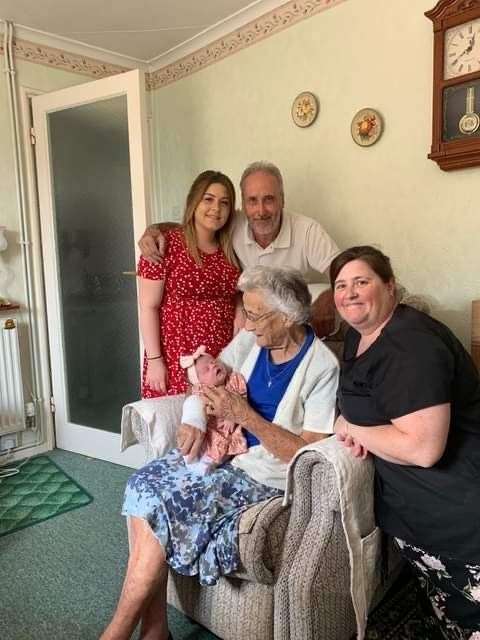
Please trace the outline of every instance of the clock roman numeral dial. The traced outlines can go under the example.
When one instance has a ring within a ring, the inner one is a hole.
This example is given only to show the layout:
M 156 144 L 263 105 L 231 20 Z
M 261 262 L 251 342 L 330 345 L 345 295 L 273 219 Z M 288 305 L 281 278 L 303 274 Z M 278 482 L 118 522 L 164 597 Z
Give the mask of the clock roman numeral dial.
M 467 24 L 463 24 L 457 27 L 452 27 L 445 32 L 444 51 L 444 79 L 454 78 L 469 73 L 473 73 L 480 70 L 480 19 L 476 19 Z

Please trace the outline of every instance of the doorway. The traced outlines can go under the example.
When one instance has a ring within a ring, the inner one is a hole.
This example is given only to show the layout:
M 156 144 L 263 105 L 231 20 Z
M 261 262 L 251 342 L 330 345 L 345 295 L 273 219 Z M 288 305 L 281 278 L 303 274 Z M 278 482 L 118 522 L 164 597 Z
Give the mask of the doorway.
M 135 271 L 136 257 L 135 240 L 149 221 L 148 145 L 144 101 L 144 77 L 140 71 L 126 73 L 32 98 L 45 290 L 52 385 L 55 408 L 56 447 L 121 464 L 137 466 L 143 462 L 143 451 L 139 446 L 120 454 L 120 421 L 122 405 L 140 399 L 140 342 L 138 324 Z

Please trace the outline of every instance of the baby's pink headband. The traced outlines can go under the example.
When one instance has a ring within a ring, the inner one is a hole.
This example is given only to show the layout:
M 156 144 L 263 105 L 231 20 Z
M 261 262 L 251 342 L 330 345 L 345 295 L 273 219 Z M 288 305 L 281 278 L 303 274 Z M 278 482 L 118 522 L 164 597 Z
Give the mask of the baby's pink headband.
M 199 379 L 195 367 L 195 361 L 201 356 L 207 353 L 205 345 L 200 345 L 195 352 L 189 355 L 180 356 L 179 362 L 181 368 L 186 369 L 187 376 L 189 380 L 192 384 L 199 384 Z

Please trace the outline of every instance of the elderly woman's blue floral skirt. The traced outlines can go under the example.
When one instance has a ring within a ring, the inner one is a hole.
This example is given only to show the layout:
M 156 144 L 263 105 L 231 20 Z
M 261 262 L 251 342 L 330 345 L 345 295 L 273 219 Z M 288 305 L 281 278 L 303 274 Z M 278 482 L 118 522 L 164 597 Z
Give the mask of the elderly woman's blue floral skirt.
M 132 475 L 127 484 L 122 513 L 127 516 L 141 517 L 148 522 L 154 534 L 165 549 L 168 564 L 178 573 L 184 575 L 198 575 L 200 583 L 206 585 L 214 585 L 220 576 L 234 572 L 239 565 L 238 526 L 241 514 L 251 505 L 268 498 L 283 495 L 280 491 L 257 482 L 242 471 L 227 463 L 202 476 L 188 467 L 179 451 L 175 448 L 165 456 L 152 462 Z

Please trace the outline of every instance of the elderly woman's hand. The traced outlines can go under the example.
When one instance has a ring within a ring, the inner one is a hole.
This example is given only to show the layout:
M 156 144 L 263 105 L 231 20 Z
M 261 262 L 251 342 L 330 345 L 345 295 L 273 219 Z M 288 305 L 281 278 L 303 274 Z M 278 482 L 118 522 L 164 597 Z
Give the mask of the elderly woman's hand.
M 334 429 L 337 438 L 350 452 L 354 457 L 358 457 L 365 460 L 369 453 L 367 449 L 352 436 L 348 431 L 350 425 L 342 415 L 339 415 L 335 423 Z
M 201 389 L 206 402 L 206 408 L 207 414 L 232 421 L 241 424 L 245 424 L 248 420 L 249 405 L 245 398 L 238 394 L 227 391 L 225 388 L 217 387 L 208 387 L 206 386 Z
M 177 445 L 183 455 L 186 456 L 188 463 L 198 458 L 199 458 L 205 434 L 204 432 L 197 428 L 188 424 L 181 424 L 177 429 Z

